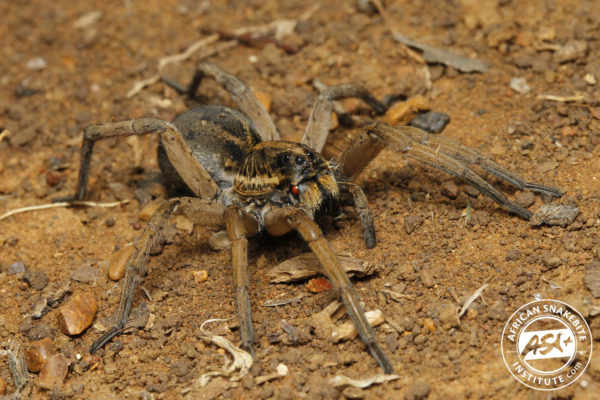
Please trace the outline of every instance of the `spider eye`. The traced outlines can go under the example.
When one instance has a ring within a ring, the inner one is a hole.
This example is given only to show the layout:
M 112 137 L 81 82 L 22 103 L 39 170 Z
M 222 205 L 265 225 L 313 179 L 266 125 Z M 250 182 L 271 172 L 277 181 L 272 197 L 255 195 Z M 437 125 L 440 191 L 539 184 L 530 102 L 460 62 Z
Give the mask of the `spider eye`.
M 291 192 L 296 196 L 300 195 L 299 194 L 299 187 L 296 185 L 292 185 L 291 188 Z
M 297 156 L 295 160 L 296 164 L 302 166 L 300 165 L 304 165 L 306 161 L 304 157 L 300 156 Z

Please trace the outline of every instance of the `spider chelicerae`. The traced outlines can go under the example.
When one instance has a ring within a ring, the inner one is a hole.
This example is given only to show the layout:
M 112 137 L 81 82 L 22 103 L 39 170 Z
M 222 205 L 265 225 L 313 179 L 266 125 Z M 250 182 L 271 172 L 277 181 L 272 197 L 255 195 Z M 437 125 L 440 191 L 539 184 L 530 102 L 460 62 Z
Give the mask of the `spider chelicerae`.
M 247 248 L 248 239 L 263 230 L 277 237 L 294 230 L 308 243 L 345 306 L 346 310 L 368 350 L 386 373 L 394 372 L 391 361 L 379 345 L 351 283 L 317 224 L 313 220 L 315 213 L 327 202 L 338 199 L 342 191 L 351 195 L 363 227 L 366 246 L 371 249 L 375 244 L 375 230 L 365 194 L 353 181 L 376 155 L 386 147 L 463 179 L 509 211 L 525 219 L 532 217 L 530 211 L 513 202 L 474 171 L 470 166 L 475 165 L 520 189 L 525 189 L 551 196 L 561 196 L 561 192 L 554 188 L 526 181 L 476 151 L 410 126 L 392 126 L 379 122 L 370 122 L 360 128 L 336 162 L 326 160 L 320 154 L 327 139 L 334 100 L 352 97 L 360 98 L 378 114 L 384 113 L 387 107 L 361 86 L 353 84 L 330 86 L 320 93 L 311 111 L 301 144 L 281 140 L 273 121 L 250 89 L 237 78 L 210 62 L 201 62 L 197 67 L 192 82 L 186 87 L 172 81 L 164 80 L 181 92 L 194 96 L 204 76 L 212 78 L 232 95 L 240 111 L 221 106 L 201 106 L 183 113 L 170 122 L 154 118 L 142 118 L 87 127 L 84 131 L 77 191 L 71 200 L 82 200 L 85 196 L 93 147 L 96 141 L 112 137 L 158 133 L 160 137 L 158 152 L 159 164 L 170 192 L 187 194 L 166 200 L 150 218 L 127 263 L 118 307 L 115 313 L 115 325 L 92 344 L 90 351 L 95 352 L 123 330 L 130 315 L 135 285 L 144 278 L 146 262 L 151 249 L 158 240 L 171 215 L 178 211 L 197 224 L 210 227 L 225 227 L 232 244 L 233 281 L 243 348 L 252 353 L 253 337 L 249 291 Z

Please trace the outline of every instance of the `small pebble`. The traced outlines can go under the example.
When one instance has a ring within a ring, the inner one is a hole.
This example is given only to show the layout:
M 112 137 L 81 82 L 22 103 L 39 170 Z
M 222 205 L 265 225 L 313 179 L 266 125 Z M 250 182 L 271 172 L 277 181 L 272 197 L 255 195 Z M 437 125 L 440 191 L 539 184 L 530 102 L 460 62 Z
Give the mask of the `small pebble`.
M 37 290 L 41 290 L 45 288 L 49 283 L 49 279 L 45 272 L 37 270 L 26 270 L 22 277 L 22 280 L 28 283 L 30 287 L 32 287 Z
M 53 187 L 57 185 L 60 181 L 63 175 L 59 173 L 53 171 L 49 171 L 46 175 L 46 183 L 49 187 Z
M 114 217 L 107 217 L 105 221 L 105 225 L 108 227 L 113 227 L 115 225 L 116 221 Z
M 176 361 L 172 364 L 171 365 L 171 369 L 174 374 L 179 377 L 182 377 L 188 374 L 190 370 L 190 365 L 188 362 L 181 360 L 177 361 Z
M 211 236 L 209 239 L 209 246 L 214 250 L 220 251 L 227 250 L 231 249 L 231 242 L 226 232 L 227 231 L 219 231 Z
M 27 367 L 30 372 L 39 372 L 50 357 L 56 353 L 53 342 L 50 338 L 46 338 L 31 342 L 25 353 L 25 358 Z
M 46 389 L 60 388 L 62 386 L 67 374 L 69 364 L 66 358 L 61 354 L 54 354 L 45 362 L 41 369 L 39 377 L 39 386 Z
M 73 24 L 73 27 L 80 29 L 88 28 L 99 20 L 102 16 L 102 11 L 97 10 L 93 10 L 82 15 L 75 20 Z
M 12 275 L 21 273 L 25 272 L 26 269 L 24 263 L 23 263 L 19 261 L 11 264 L 9 266 L 7 270 L 8 275 Z
M 423 130 L 430 133 L 439 133 L 443 131 L 450 121 L 450 117 L 446 113 L 436 112 L 431 111 L 418 114 L 410 123 L 409 125 Z
M 360 388 L 351 386 L 347 386 L 342 392 L 342 394 L 345 398 L 350 399 L 363 399 L 365 396 L 365 391 Z
M 54 329 L 47 324 L 43 323 L 33 323 L 32 319 L 29 315 L 28 317 L 24 318 L 19 327 L 19 332 L 30 340 L 33 341 L 39 340 L 48 337 L 52 338 L 55 334 Z
M 590 85 L 594 85 L 598 82 L 597 81 L 594 75 L 589 73 L 587 73 L 584 77 L 585 82 Z
M 559 267 L 562 263 L 560 257 L 554 256 L 549 253 L 545 253 L 543 257 L 542 256 L 542 261 L 547 268 L 555 268 Z
M 425 267 L 421 270 L 420 277 L 423 284 L 426 288 L 430 288 L 434 286 L 435 282 L 435 281 L 434 277 L 430 268 Z
M 357 3 L 357 7 L 358 11 L 371 15 L 377 13 L 377 10 L 373 3 L 369 0 L 358 0 Z
M 529 191 L 521 191 L 516 194 L 515 198 L 515 202 L 525 208 L 527 208 L 531 206 L 535 201 L 535 194 Z
M 441 186 L 441 191 L 442 195 L 451 199 L 455 199 L 457 198 L 459 193 L 459 189 L 457 185 L 452 181 L 445 181 Z
M 109 262 L 108 273 L 110 279 L 114 281 L 118 281 L 123 277 L 125 273 L 126 265 L 127 261 L 132 254 L 134 250 L 134 246 L 125 246 L 113 254 Z
M 96 281 L 98 277 L 98 269 L 88 265 L 89 266 L 83 266 L 75 270 L 71 275 L 71 279 L 72 279 L 78 282 L 90 283 Z
M 595 298 L 600 298 L 600 261 L 593 261 L 585 267 L 584 276 L 584 281 L 585 285 L 590 291 Z
M 448 330 L 454 327 L 459 326 L 459 321 L 457 316 L 458 314 L 458 307 L 456 304 L 449 302 L 444 302 L 441 308 L 439 316 L 439 321 L 444 329 Z
M 59 328 L 62 332 L 68 335 L 76 335 L 82 332 L 91 325 L 97 310 L 97 303 L 94 297 L 88 293 L 79 293 L 72 296 L 70 300 L 63 306 L 59 310 L 57 317 Z
M 28 69 L 33 70 L 41 70 L 46 68 L 47 67 L 47 63 L 45 59 L 41 57 L 36 57 L 27 61 L 26 66 Z
M 434 333 L 435 331 L 436 330 L 434 321 L 430 318 L 425 318 L 423 322 L 423 328 L 431 333 Z
M 570 40 L 563 46 L 559 50 L 554 53 L 554 60 L 559 63 L 571 61 L 581 58 L 585 57 L 588 50 L 588 42 L 581 40 Z
M 404 102 L 394 103 L 386 112 L 384 116 L 385 121 L 390 125 L 394 125 L 398 124 L 405 125 L 415 118 L 416 114 L 420 111 L 428 110 L 430 106 L 424 96 L 416 96 Z
M 349 340 L 355 338 L 357 335 L 356 327 L 354 325 L 351 321 L 348 321 L 336 327 L 331 333 L 330 338 L 333 343 L 337 343 L 341 341 Z M 381 310 L 371 310 L 364 313 L 369 324 L 374 327 L 379 325 L 383 323 L 384 319 L 383 314 Z
M 206 281 L 208 278 L 208 274 L 206 270 L 197 270 L 191 272 L 192 276 L 193 279 L 196 284 L 199 284 Z
M 417 215 L 412 214 L 407 216 L 404 219 L 404 223 L 405 233 L 410 234 L 416 230 L 423 222 L 423 218 Z
M 281 363 L 277 365 L 276 370 L 277 374 L 281 376 L 285 376 L 288 374 L 289 370 L 289 369 L 285 364 Z
M 517 92 L 517 93 L 524 94 L 528 93 L 531 89 L 527 82 L 524 78 L 512 78 L 510 81 L 509 85 L 511 89 Z
M 518 260 L 520 256 L 520 252 L 519 249 L 511 249 L 506 253 L 505 260 L 508 261 L 514 261 Z
M 450 349 L 447 354 L 449 359 L 450 360 L 452 361 L 458 359 L 461 355 L 461 350 L 456 348 L 452 348 L 454 349 Z
M 408 386 L 405 392 L 404 396 L 405 400 L 421 400 L 426 398 L 429 394 L 431 390 L 430 385 L 422 381 L 416 381 Z

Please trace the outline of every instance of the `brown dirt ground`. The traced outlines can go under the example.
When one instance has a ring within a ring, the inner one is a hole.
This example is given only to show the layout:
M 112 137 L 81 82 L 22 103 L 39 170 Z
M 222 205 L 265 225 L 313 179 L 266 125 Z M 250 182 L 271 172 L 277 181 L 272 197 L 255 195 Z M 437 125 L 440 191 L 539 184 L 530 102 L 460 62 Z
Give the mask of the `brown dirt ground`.
M 378 238 L 376 249 L 365 250 L 359 221 L 348 207 L 345 217 L 324 228 L 334 250 L 383 267 L 378 275 L 354 282 L 367 309 L 380 309 L 403 329 L 401 333 L 383 325 L 375 331 L 402 379 L 362 390 L 337 390 L 327 382 L 338 373 L 359 379 L 380 371 L 358 339 L 336 345 L 311 334 L 307 343 L 295 346 L 267 339 L 285 336 L 279 324 L 283 319 L 299 327 L 336 297 L 330 292 L 302 297 L 301 303 L 272 308 L 261 307 L 263 300 L 309 294 L 304 284 L 270 285 L 264 273 L 277 262 L 307 250 L 294 236 L 275 243 L 269 237 L 250 241 L 250 261 L 257 362 L 247 377 L 236 383 L 220 378 L 202 390 L 188 393 L 196 398 L 404 398 L 416 398 L 423 381 L 429 388 L 429 398 L 550 398 L 516 383 L 503 364 L 498 343 L 505 321 L 514 310 L 539 295 L 569 302 L 587 316 L 595 338 L 600 338 L 600 319 L 589 312 L 597 302 L 583 283 L 584 267 L 600 256 L 600 111 L 590 99 L 600 99 L 600 83 L 590 84 L 588 73 L 600 81 L 600 2 L 594 0 L 386 1 L 388 12 L 403 33 L 429 44 L 490 62 L 488 73 L 466 75 L 439 65 L 429 66 L 433 87 L 426 92 L 416 64 L 391 37 L 379 15 L 359 12 L 354 1 L 327 1 L 282 41 L 301 47 L 292 55 L 272 45 L 260 48 L 239 44 L 209 58 L 274 99 L 271 113 L 285 138 L 299 138 L 315 94 L 310 81 L 317 77 L 327 84 L 357 81 L 377 95 L 424 93 L 434 109 L 451 115 L 451 122 L 442 134 L 485 153 L 529 179 L 558 187 L 567 193 L 559 202 L 578 205 L 582 213 L 569 228 L 550 227 L 534 228 L 482 196 L 473 199 L 465 185 L 456 179 L 461 193 L 455 201 L 443 195 L 439 187 L 451 177 L 385 150 L 359 178 L 374 212 Z M 0 124 L 11 133 L 0 145 L 0 213 L 22 206 L 46 203 L 75 189 L 81 133 L 86 125 L 149 115 L 169 120 L 194 104 L 158 83 L 129 98 L 124 97 L 135 82 L 155 74 L 158 58 L 180 52 L 202 36 L 201 27 L 231 31 L 241 27 L 262 25 L 281 18 L 296 19 L 311 7 L 300 1 L 106 1 L 93 6 L 83 2 L 34 0 L 26 2 L 1 2 Z M 156 319 L 153 329 L 124 335 L 99 353 L 99 363 L 93 367 L 78 358 L 99 334 L 92 328 L 74 338 L 58 332 L 55 309 L 34 324 L 49 324 L 54 345 L 73 362 L 63 388 L 49 392 L 38 387 L 33 373 L 30 398 L 178 398 L 204 372 L 224 361 L 215 346 L 202 342 L 197 329 L 207 318 L 234 318 L 214 328 L 236 343 L 238 339 L 230 279 L 230 254 L 211 250 L 206 243 L 212 232 L 197 226 L 191 234 L 178 229 L 160 255 L 150 258 L 151 273 L 144 283 L 153 299 L 149 306 Z M 20 260 L 29 269 L 45 271 L 51 282 L 69 281 L 73 271 L 87 264 L 101 271 L 93 283 L 71 282 L 75 291 L 92 293 L 99 302 L 98 318 L 108 316 L 116 304 L 118 291 L 106 277 L 106 265 L 115 248 L 133 242 L 140 233 L 140 202 L 133 196 L 142 181 L 155 178 L 158 171 L 155 154 L 156 137 L 139 138 L 143 156 L 134 161 L 131 140 L 107 140 L 95 146 L 89 200 L 134 199 L 122 208 L 61 208 L 21 214 L 0 222 L 0 343 L 14 337 L 26 346 L 30 341 L 20 330 L 38 292 L 7 271 L 9 265 Z M 593 398 L 600 393 L 600 358 L 595 355 L 582 385 L 578 383 L 548 396 L 555 398 Z M 484 282 L 490 285 L 457 328 L 445 327 L 440 316 L 445 307 L 476 291 Z M 585 41 L 589 49 L 574 60 L 558 63 L 553 50 L 571 40 Z M 229 95 L 208 81 L 200 87 L 204 101 L 232 105 Z M 168 66 L 165 74 L 187 82 L 197 58 Z M 584 101 L 565 103 L 535 99 L 540 94 L 570 95 L 583 93 Z M 289 375 L 258 385 L 255 377 L 273 373 L 280 362 L 288 365 Z M 521 95 L 508 87 L 512 77 L 525 77 L 532 91 Z M 79 17 L 97 9 L 102 13 L 98 21 L 80 29 L 74 26 Z M 396 303 L 381 294 L 386 285 L 414 298 Z M 333 134 L 334 149 L 342 147 L 352 128 L 339 127 Z M 5 357 L 0 362 L 0 377 L 9 383 L 7 393 L 15 391 Z M 207 269 L 210 280 L 195 285 L 189 271 Z M 423 222 L 409 235 L 403 226 L 407 217 Z M 34 57 L 42 57 L 47 65 L 38 71 L 26 65 Z M 475 211 L 470 224 L 461 215 L 468 200 Z M 433 333 L 423 327 L 426 317 L 436 324 Z M 150 193 L 157 201 L 165 197 L 155 186 Z M 520 193 L 501 185 L 513 197 Z M 543 204 L 538 196 L 531 211 Z

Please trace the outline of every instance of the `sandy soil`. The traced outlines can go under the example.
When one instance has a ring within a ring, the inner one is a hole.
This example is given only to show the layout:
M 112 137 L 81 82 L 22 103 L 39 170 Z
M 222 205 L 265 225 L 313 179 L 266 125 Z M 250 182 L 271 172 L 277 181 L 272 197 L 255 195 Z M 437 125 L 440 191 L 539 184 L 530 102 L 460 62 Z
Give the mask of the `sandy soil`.
M 556 203 L 577 205 L 582 212 L 571 226 L 534 228 L 446 174 L 385 150 L 359 177 L 375 216 L 378 244 L 372 251 L 365 248 L 360 224 L 351 208 L 343 206 L 343 216 L 323 228 L 334 250 L 381 267 L 378 274 L 354 282 L 365 309 L 380 309 L 399 331 L 385 324 L 375 330 L 401 379 L 363 389 L 333 387 L 328 381 L 337 374 L 361 379 L 381 372 L 358 339 L 334 345 L 310 329 L 310 317 L 336 298 L 332 291 L 312 295 L 304 284 L 270 284 L 265 272 L 281 261 L 308 250 L 295 235 L 277 240 L 267 237 L 251 240 L 249 252 L 253 317 L 256 334 L 256 361 L 249 374 L 237 383 L 218 377 L 202 389 L 194 388 L 198 377 L 225 361 L 216 346 L 203 341 L 198 327 L 208 318 L 231 318 L 227 322 L 211 324 L 212 330 L 236 343 L 240 340 L 232 294 L 229 252 L 215 252 L 206 243 L 213 232 L 196 226 L 190 234 L 177 219 L 168 230 L 168 244 L 148 262 L 151 272 L 144 283 L 152 302 L 139 293 L 155 319 L 152 328 L 120 336 L 91 360 L 86 349 L 99 335 L 94 326 L 72 338 L 58 331 L 55 308 L 33 324 L 26 318 L 40 293 L 9 268 L 19 261 L 28 270 L 45 272 L 50 284 L 70 281 L 74 292 L 90 292 L 98 302 L 97 321 L 111 314 L 118 301 L 118 285 L 106 277 L 108 261 L 115 250 L 135 241 L 141 231 L 142 201 L 163 201 L 155 153 L 156 137 L 104 141 L 95 147 L 88 199 L 103 202 L 132 199 L 118 208 L 58 208 L 16 215 L 0 221 L 0 343 L 15 339 L 26 347 L 37 335 L 48 336 L 71 364 L 64 386 L 49 391 L 39 387 L 37 374 L 31 374 L 27 398 L 272 398 L 458 399 L 463 398 L 595 398 L 600 392 L 600 356 L 595 355 L 580 382 L 552 394 L 533 391 L 517 383 L 503 365 L 499 337 L 510 313 L 538 296 L 567 301 L 586 317 L 595 338 L 600 338 L 599 302 L 584 284 L 585 268 L 600 256 L 600 82 L 600 2 L 593 0 L 386 1 L 387 12 L 403 35 L 489 63 L 488 72 L 466 74 L 438 64 L 428 66 L 432 86 L 428 89 L 423 66 L 392 38 L 380 15 L 359 10 L 355 1 L 330 1 L 312 8 L 302 1 L 107 1 L 93 5 L 82 2 L 33 0 L 28 2 L 1 2 L 0 126 L 10 133 L 0 144 L 0 213 L 72 193 L 76 185 L 82 129 L 90 124 L 148 116 L 169 120 L 196 104 L 157 82 L 128 99 L 134 83 L 157 73 L 158 59 L 178 53 L 206 35 L 201 29 L 232 31 L 284 19 L 297 20 L 295 30 L 279 40 L 300 50 L 293 54 L 273 44 L 251 45 L 235 42 L 208 58 L 272 98 L 271 114 L 285 139 L 299 140 L 316 93 L 311 83 L 316 77 L 326 84 L 357 82 L 378 96 L 423 94 L 434 109 L 449 114 L 451 122 L 442 134 L 486 154 L 530 180 L 561 188 L 566 194 Z M 162 73 L 186 82 L 202 52 L 224 45 L 225 39 L 211 44 L 187 60 L 167 66 Z M 233 105 L 230 96 L 211 81 L 201 85 L 200 102 Z M 447 314 L 485 283 L 490 285 L 456 325 Z M 356 127 L 335 128 L 327 155 L 340 150 Z M 282 319 L 308 333 L 301 343 L 290 344 L 281 326 Z M 268 308 L 260 305 L 267 300 L 302 296 L 300 303 Z M 6 357 L 0 358 L 0 378 L 8 382 L 7 393 L 15 391 Z M 365 119 L 372 116 L 359 102 L 345 100 L 342 104 Z M 279 363 L 288 366 L 289 374 L 262 383 L 256 378 L 275 373 Z M 508 86 L 512 78 L 524 78 L 531 90 L 520 94 Z M 71 275 L 82 267 L 93 267 L 91 280 L 74 281 Z M 580 48 L 567 59 L 561 59 L 560 48 L 574 40 Z M 208 281 L 196 284 L 189 276 L 194 270 L 208 270 Z M 572 102 L 542 100 L 538 95 L 579 96 Z M 528 203 L 528 195 L 499 184 L 512 198 Z M 398 302 L 383 293 L 387 288 L 404 295 Z M 455 183 L 459 187 L 456 199 L 444 189 Z M 468 203 L 473 210 L 470 222 L 462 215 Z M 537 196 L 530 208 L 533 212 L 544 202 Z

